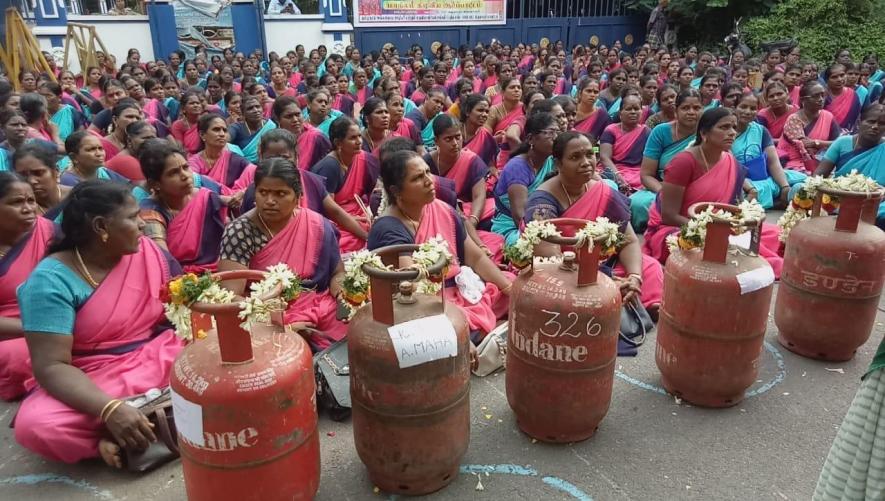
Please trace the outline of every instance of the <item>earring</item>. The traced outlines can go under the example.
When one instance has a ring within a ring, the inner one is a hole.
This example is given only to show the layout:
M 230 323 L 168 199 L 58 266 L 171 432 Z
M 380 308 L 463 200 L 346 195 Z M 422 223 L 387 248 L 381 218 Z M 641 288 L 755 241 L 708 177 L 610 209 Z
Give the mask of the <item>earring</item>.
M 101 239 L 103 243 L 107 243 L 109 237 L 107 233 L 102 233 L 101 235 Z

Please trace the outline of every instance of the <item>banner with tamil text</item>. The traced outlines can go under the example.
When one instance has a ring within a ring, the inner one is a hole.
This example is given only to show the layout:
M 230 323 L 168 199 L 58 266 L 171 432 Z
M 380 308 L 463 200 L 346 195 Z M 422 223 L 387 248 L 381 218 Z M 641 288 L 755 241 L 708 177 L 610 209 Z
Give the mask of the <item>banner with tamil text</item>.
M 353 0 L 353 18 L 355 27 L 400 27 L 408 25 L 440 26 L 490 24 L 506 24 L 506 0 Z

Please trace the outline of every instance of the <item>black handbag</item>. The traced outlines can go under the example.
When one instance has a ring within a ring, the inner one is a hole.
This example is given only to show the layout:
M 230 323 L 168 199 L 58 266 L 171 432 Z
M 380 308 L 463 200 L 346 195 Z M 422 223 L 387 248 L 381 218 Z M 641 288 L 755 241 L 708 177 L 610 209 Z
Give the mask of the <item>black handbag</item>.
M 317 403 L 318 409 L 325 409 L 333 421 L 344 421 L 350 417 L 351 411 L 350 378 L 348 355 L 348 348 L 345 339 L 334 344 L 314 355 L 314 365 L 317 390 Z
M 618 356 L 636 356 L 638 353 L 638 348 L 645 342 L 646 334 L 655 328 L 655 324 L 645 307 L 638 300 L 634 299 L 629 302 L 622 305 L 618 343 Z

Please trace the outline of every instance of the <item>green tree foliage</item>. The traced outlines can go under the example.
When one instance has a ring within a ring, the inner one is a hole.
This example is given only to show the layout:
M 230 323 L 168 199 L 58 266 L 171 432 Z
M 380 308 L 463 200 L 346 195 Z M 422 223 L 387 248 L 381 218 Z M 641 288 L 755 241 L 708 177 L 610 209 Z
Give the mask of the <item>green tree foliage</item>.
M 744 26 L 743 31 L 749 45 L 754 46 L 764 42 L 792 38 L 798 40 L 802 49 L 803 58 L 825 63 L 832 61 L 837 50 L 844 47 L 850 50 L 856 59 L 871 51 L 885 56 L 885 16 L 883 12 L 885 1 L 879 0 L 783 0 L 769 14 L 753 18 Z
M 747 19 L 752 16 L 766 14 L 777 4 L 780 0 L 670 0 L 668 10 L 671 21 L 679 26 L 679 45 L 684 48 L 691 44 L 708 47 L 721 45 L 726 35 L 730 33 L 733 27 L 734 20 L 741 18 Z M 627 0 L 627 6 L 634 11 L 647 14 L 658 4 L 658 0 Z

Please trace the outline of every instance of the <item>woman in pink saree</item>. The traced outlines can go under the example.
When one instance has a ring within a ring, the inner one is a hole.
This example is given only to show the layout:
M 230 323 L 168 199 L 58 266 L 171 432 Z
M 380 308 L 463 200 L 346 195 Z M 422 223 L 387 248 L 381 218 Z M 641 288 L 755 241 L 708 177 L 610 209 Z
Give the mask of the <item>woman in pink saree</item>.
M 247 178 L 251 175 L 249 171 L 254 170 L 254 165 L 245 158 L 231 151 L 228 147 L 228 127 L 224 118 L 217 114 L 209 113 L 201 116 L 197 125 L 204 146 L 203 150 L 188 157 L 188 163 L 194 172 L 208 177 L 222 186 L 222 194 L 227 195 L 242 192 L 249 183 Z
M 643 188 L 640 169 L 647 140 L 651 132 L 648 128 L 640 124 L 640 119 L 642 112 L 641 99 L 633 94 L 623 98 L 621 108 L 619 112 L 620 123 L 608 125 L 601 136 L 599 143 L 601 164 L 617 182 L 620 187 L 624 187 L 629 193 Z
M 801 109 L 787 118 L 781 139 L 777 145 L 778 155 L 784 168 L 791 169 L 810 175 L 814 172 L 820 160 L 830 145 L 840 134 L 840 128 L 832 113 L 824 109 L 826 91 L 822 85 L 816 81 L 810 81 L 803 86 L 800 92 L 801 104 Z
M 661 303 L 663 287 L 663 269 L 660 263 L 653 258 L 642 254 L 640 243 L 630 224 L 629 199 L 606 183 L 595 178 L 596 159 L 590 139 L 578 132 L 571 131 L 558 135 L 553 146 L 553 157 L 558 174 L 546 181 L 529 196 L 525 212 L 525 222 L 558 218 L 574 218 L 593 221 L 602 216 L 619 225 L 627 240 L 614 259 L 613 274 L 621 287 L 626 302 L 636 295 L 647 309 L 654 314 Z M 565 236 L 573 235 L 575 228 L 564 229 Z
M 276 99 L 273 106 L 272 113 L 273 120 L 280 129 L 287 130 L 296 138 L 298 152 L 297 167 L 302 170 L 308 171 L 331 151 L 331 144 L 328 138 L 304 119 L 301 108 L 299 107 L 295 98 L 288 96 L 284 96 Z
M 461 116 L 463 148 L 470 151 L 479 157 L 488 167 L 494 167 L 496 156 L 498 152 L 498 146 L 492 132 L 484 126 L 488 120 L 490 112 L 490 104 L 487 97 L 477 94 L 470 94 L 461 105 Z M 498 176 L 490 176 L 496 179 Z
M 19 398 L 26 393 L 26 382 L 33 377 L 29 354 L 22 327 L 19 305 L 15 291 L 27 278 L 44 256 L 55 231 L 55 225 L 51 220 L 38 216 L 38 206 L 31 186 L 12 173 L 2 172 L 0 176 L 0 218 L 8 223 L 0 233 L 0 306 L 0 398 L 7 401 Z
M 473 342 L 478 344 L 507 312 L 509 293 L 512 287 L 512 275 L 502 272 L 467 234 L 460 218 L 452 207 L 435 198 L 434 183 L 428 166 L 414 151 L 399 151 L 385 158 L 383 182 L 390 204 L 387 209 L 374 223 L 369 235 L 369 250 L 396 244 L 420 244 L 439 236 L 446 241 L 453 258 L 446 277 L 444 292 L 447 301 L 461 308 L 466 315 Z M 461 269 L 470 267 L 479 278 L 470 278 L 463 294 L 455 282 L 455 277 L 461 275 L 462 282 L 472 274 Z M 408 266 L 410 260 L 406 257 L 400 257 L 400 266 Z
M 330 127 L 330 137 L 334 150 L 312 168 L 313 172 L 325 178 L 327 192 L 331 194 L 339 206 L 364 224 L 367 224 L 367 215 L 363 209 L 369 203 L 369 199 L 378 178 L 380 169 L 379 162 L 375 156 L 361 149 L 362 143 L 360 129 L 352 119 L 343 116 L 336 119 Z M 339 227 L 341 235 L 339 242 L 342 254 L 365 248 L 365 241 L 343 228 Z
M 478 243 L 492 258 L 497 263 L 502 262 L 504 241 L 503 237 L 491 231 L 491 219 L 495 213 L 495 198 L 486 196 L 487 189 L 486 180 L 490 172 L 489 167 L 476 155 L 468 149 L 462 149 L 460 124 L 448 115 L 440 115 L 434 123 L 433 127 L 437 149 L 424 155 L 424 159 L 433 174 L 450 179 L 455 183 L 455 189 L 467 222 L 476 232 Z
M 605 108 L 595 106 L 601 89 L 598 81 L 588 77 L 583 77 L 579 82 L 577 86 L 577 112 L 575 120 L 574 130 L 586 134 L 594 141 L 598 140 L 605 129 L 610 123 L 610 118 Z
M 122 448 L 141 451 L 158 440 L 146 415 L 119 400 L 168 385 L 173 361 L 184 345 L 167 326 L 159 293 L 162 285 L 181 271 L 175 260 L 142 234 L 138 207 L 126 186 L 104 181 L 84 181 L 71 190 L 61 226 L 65 237 L 50 248 L 48 257 L 42 260 L 18 292 L 23 328 L 31 354 L 36 383 L 21 405 L 15 420 L 15 438 L 22 446 L 50 460 L 70 463 L 101 456 L 109 466 L 123 467 Z
M 222 239 L 219 271 L 250 269 L 263 270 L 280 263 L 285 264 L 302 279 L 306 290 L 289 304 L 284 316 L 286 324 L 292 326 L 295 331 L 311 330 L 305 337 L 314 351 L 319 351 L 346 337 L 347 326 L 336 317 L 343 267 L 340 257 L 336 232 L 331 223 L 316 212 L 300 206 L 301 180 L 298 169 L 291 161 L 281 158 L 272 158 L 260 162 L 255 174 L 256 194 L 256 206 L 232 222 L 226 229 Z M 224 285 L 236 293 L 243 293 L 246 289 L 245 281 L 235 281 Z
M 181 117 L 172 124 L 171 130 L 171 134 L 175 141 L 182 145 L 188 155 L 196 154 L 202 147 L 202 142 L 198 128 L 198 120 L 204 111 L 201 96 L 199 92 L 195 90 L 189 90 L 181 97 Z
M 664 172 L 663 186 L 649 213 L 649 220 L 642 251 L 664 264 L 669 256 L 669 249 L 666 243 L 666 237 L 679 231 L 680 226 L 688 222 L 687 208 L 696 203 L 707 202 L 734 204 L 745 196 L 749 199 L 755 199 L 757 191 L 746 177 L 746 169 L 739 164 L 730 151 L 737 135 L 737 119 L 731 109 L 720 107 L 706 111 L 700 120 L 695 145 L 675 156 Z M 759 254 L 769 262 L 776 277 L 780 277 L 783 260 L 778 254 L 779 242 L 779 229 L 771 224 L 763 224 Z
M 503 99 L 502 103 L 491 107 L 488 119 L 484 125 L 487 130 L 492 133 L 500 148 L 495 164 L 498 170 L 502 169 L 510 158 L 510 152 L 518 147 L 521 142 L 526 119 L 521 101 L 522 95 L 522 88 L 518 78 L 512 78 L 505 80 L 501 80 Z
M 182 151 L 166 140 L 153 139 L 144 143 L 140 149 L 138 158 L 146 181 L 146 186 L 153 195 L 140 202 L 140 217 L 145 222 L 144 233 L 158 245 L 171 253 L 189 274 L 216 271 L 221 238 L 227 218 L 227 208 L 217 193 L 205 188 L 195 188 L 193 175 Z
M 767 129 L 777 145 L 783 134 L 788 117 L 800 109 L 790 103 L 787 88 L 783 83 L 776 81 L 772 81 L 766 87 L 764 91 L 765 102 L 767 106 L 758 112 L 756 121 Z M 797 85 L 797 99 L 799 88 Z
M 827 86 L 827 95 L 824 109 L 832 113 L 840 128 L 847 133 L 855 133 L 862 108 L 862 102 L 853 88 L 846 85 L 846 66 L 836 63 L 826 69 L 823 76 Z

